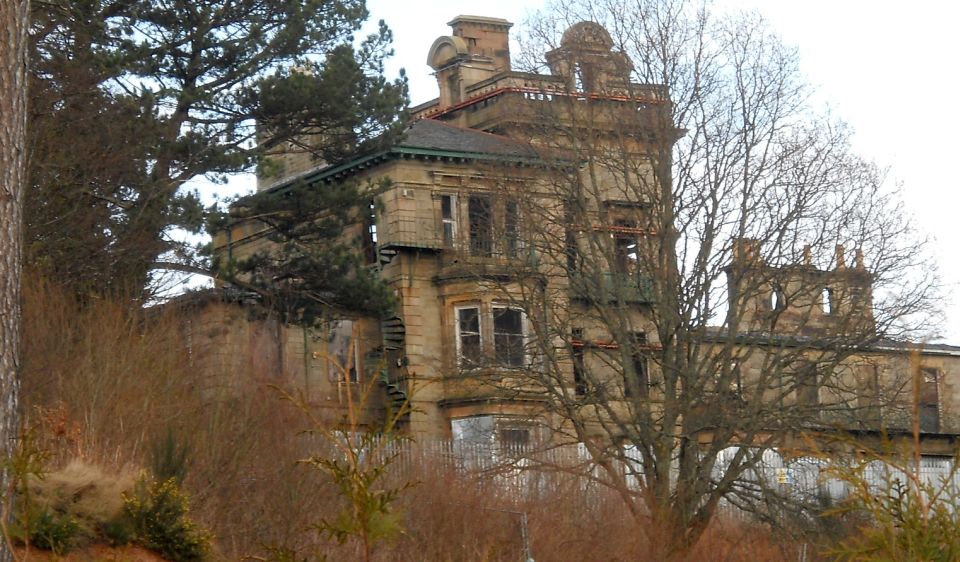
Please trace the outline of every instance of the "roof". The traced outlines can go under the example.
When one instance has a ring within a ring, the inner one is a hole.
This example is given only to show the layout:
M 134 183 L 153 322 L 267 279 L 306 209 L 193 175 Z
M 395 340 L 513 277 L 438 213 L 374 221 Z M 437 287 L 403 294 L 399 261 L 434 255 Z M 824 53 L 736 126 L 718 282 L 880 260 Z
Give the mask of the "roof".
M 361 157 L 345 162 L 311 170 L 282 180 L 264 191 L 283 190 L 300 181 L 309 183 L 335 180 L 385 161 L 403 157 L 472 160 L 488 160 L 526 165 L 545 165 L 546 153 L 539 151 L 528 143 L 483 131 L 455 126 L 431 119 L 420 119 L 409 126 L 400 142 L 386 151 Z M 554 153 L 550 159 L 552 165 L 562 164 L 565 159 L 564 154 Z M 257 197 L 257 193 L 247 197 Z M 566 155 L 566 160 L 572 159 Z
M 404 139 L 397 145 L 400 147 L 497 156 L 528 158 L 538 158 L 539 154 L 530 144 L 506 137 L 473 129 L 458 127 L 430 119 L 421 119 L 410 126 L 407 130 Z

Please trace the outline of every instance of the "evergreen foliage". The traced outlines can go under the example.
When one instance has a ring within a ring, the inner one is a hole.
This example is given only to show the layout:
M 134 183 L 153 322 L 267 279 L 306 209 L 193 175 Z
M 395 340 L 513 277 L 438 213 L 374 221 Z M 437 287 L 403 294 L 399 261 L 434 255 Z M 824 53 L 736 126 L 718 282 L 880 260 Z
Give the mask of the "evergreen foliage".
M 365 222 L 375 210 L 375 196 L 389 185 L 385 182 L 361 185 L 355 182 L 318 185 L 299 182 L 286 189 L 261 193 L 236 203 L 231 212 L 235 217 L 255 221 L 268 229 L 267 236 L 274 245 L 269 251 L 258 252 L 249 258 L 219 264 L 218 275 L 245 289 L 254 291 L 262 297 L 265 304 L 281 313 L 286 320 L 310 324 L 323 316 L 347 312 L 381 316 L 394 306 L 394 297 L 369 260 L 377 259 L 368 240 L 367 252 L 363 252 Z M 222 221 L 211 226 L 217 229 L 230 222 Z
M 363 0 L 172 0 L 54 0 L 33 3 L 30 192 L 26 213 L 27 261 L 72 284 L 80 293 L 130 291 L 143 295 L 152 268 L 161 267 L 194 271 L 204 267 L 192 249 L 170 239 L 174 227 L 197 233 L 203 226 L 203 213 L 196 194 L 184 190 L 184 183 L 201 176 L 222 181 L 228 173 L 249 170 L 265 152 L 308 134 L 324 141 L 310 143 L 317 158 L 331 161 L 375 149 L 399 133 L 397 116 L 406 103 L 406 79 L 386 80 L 382 75 L 391 37 L 386 26 L 357 44 L 353 36 L 368 15 Z

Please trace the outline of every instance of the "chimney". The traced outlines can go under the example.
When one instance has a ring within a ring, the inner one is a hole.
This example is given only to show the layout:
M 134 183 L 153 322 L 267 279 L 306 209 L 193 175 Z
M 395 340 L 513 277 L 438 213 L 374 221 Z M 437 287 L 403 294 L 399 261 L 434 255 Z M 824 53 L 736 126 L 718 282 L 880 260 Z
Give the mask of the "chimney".
M 862 249 L 857 248 L 855 252 L 855 268 L 859 270 L 865 269 L 864 259 L 864 255 Z
M 475 58 L 491 59 L 495 73 L 509 71 L 511 67 L 509 48 L 509 30 L 513 24 L 504 19 L 461 15 L 448 23 L 452 29 L 452 36 L 464 38 L 469 55 Z
M 760 244 L 759 240 L 748 238 L 740 238 L 735 240 L 734 245 L 734 260 L 746 264 L 761 264 L 762 260 L 760 254 Z
M 509 29 L 514 25 L 505 19 L 461 15 L 448 22 L 452 29 L 452 35 L 439 37 L 432 45 L 428 54 L 427 63 L 434 69 L 440 91 L 439 108 L 443 108 L 459 104 L 467 99 L 469 87 L 503 72 L 510 71 L 511 67 L 509 48 Z
M 846 268 L 845 257 L 845 250 L 843 245 L 836 245 L 835 254 L 835 269 L 842 269 Z

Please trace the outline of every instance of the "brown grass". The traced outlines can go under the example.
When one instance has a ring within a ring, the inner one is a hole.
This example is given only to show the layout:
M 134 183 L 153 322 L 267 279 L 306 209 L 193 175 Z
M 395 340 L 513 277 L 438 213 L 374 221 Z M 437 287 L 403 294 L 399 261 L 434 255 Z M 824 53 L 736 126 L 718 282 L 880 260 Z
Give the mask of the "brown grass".
M 264 382 L 278 382 L 271 373 L 259 372 L 256 364 L 232 374 L 230 385 L 211 385 L 212 375 L 189 365 L 184 349 L 181 313 L 172 309 L 146 317 L 124 303 L 101 299 L 80 305 L 52 283 L 34 278 L 25 283 L 24 400 L 34 422 L 44 427 L 42 444 L 52 453 L 53 468 L 64 467 L 71 458 L 88 462 L 65 469 L 70 478 L 52 485 L 71 490 L 97 479 L 88 466 L 99 465 L 115 473 L 134 473 L 150 465 L 150 450 L 169 432 L 190 451 L 185 487 L 191 493 L 194 518 L 214 531 L 219 551 L 229 561 L 266 553 L 268 546 L 291 546 L 306 554 L 327 554 L 331 560 L 352 560 L 357 552 L 351 544 L 339 546 L 308 529 L 323 517 L 333 517 L 345 505 L 325 477 L 296 461 L 317 451 L 319 444 L 299 434 L 308 421 Z M 629 517 L 613 497 L 581 493 L 572 478 L 534 499 L 519 500 L 493 487 L 487 479 L 455 473 L 426 456 L 416 464 L 391 471 L 392 482 L 420 481 L 397 502 L 404 518 L 405 534 L 377 547 L 377 560 L 516 561 L 522 555 L 521 514 L 527 514 L 532 553 L 538 562 L 578 560 L 648 560 L 647 529 Z M 761 562 L 797 559 L 795 543 L 774 536 L 764 526 L 722 520 L 711 527 L 689 557 L 690 561 Z

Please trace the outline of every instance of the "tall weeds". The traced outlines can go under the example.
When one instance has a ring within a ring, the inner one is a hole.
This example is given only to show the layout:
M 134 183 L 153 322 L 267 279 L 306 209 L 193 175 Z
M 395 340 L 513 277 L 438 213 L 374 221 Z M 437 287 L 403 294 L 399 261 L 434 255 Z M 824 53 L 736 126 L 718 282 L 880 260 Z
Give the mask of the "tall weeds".
M 338 515 L 345 501 L 328 475 L 296 463 L 324 451 L 316 435 L 304 434 L 304 413 L 270 386 L 286 386 L 262 361 L 232 362 L 229 373 L 192 364 L 183 327 L 190 315 L 173 307 L 145 312 L 121 300 L 95 299 L 81 304 L 51 281 L 32 277 L 25 283 L 24 398 L 27 410 L 44 425 L 54 469 L 78 458 L 113 472 L 136 472 L 145 466 L 183 479 L 196 520 L 213 531 L 220 556 L 231 561 L 289 550 L 337 560 L 355 557 L 354 545 L 340 545 L 309 529 L 320 520 Z M 642 529 L 612 501 L 593 491 L 584 494 L 574 476 L 531 498 L 512 497 L 483 476 L 465 474 L 444 458 L 434 458 L 426 451 L 391 466 L 383 481 L 391 489 L 418 482 L 395 499 L 404 532 L 375 550 L 373 560 L 517 561 L 529 551 L 538 562 L 576 560 L 648 560 Z M 762 562 L 797 558 L 794 544 L 769 538 L 769 532 L 746 523 L 721 522 L 705 534 L 690 560 Z

